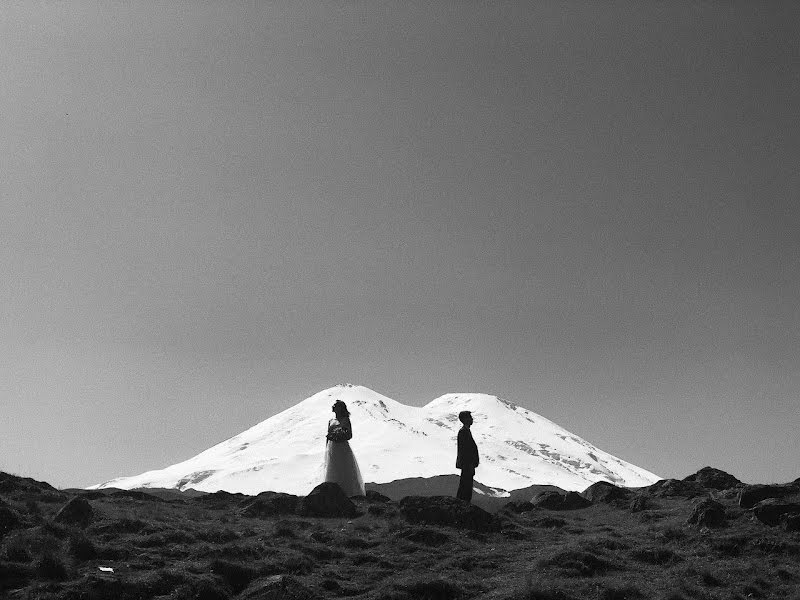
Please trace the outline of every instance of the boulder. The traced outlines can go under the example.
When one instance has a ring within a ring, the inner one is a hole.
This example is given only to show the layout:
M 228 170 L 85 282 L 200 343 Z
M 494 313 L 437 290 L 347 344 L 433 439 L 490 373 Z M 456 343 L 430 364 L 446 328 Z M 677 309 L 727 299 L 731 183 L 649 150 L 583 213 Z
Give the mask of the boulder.
M 576 491 L 569 491 L 564 497 L 563 510 L 573 510 L 586 508 L 592 505 L 592 501 L 584 497 Z
M 249 585 L 241 594 L 237 596 L 237 600 L 315 600 L 319 597 L 295 577 L 288 575 L 277 575 L 257 580 Z
M 683 479 L 684 482 L 695 482 L 708 489 L 723 490 L 733 488 L 742 485 L 742 482 L 735 477 L 721 470 L 710 467 L 705 467 L 693 474 Z
M 748 485 L 742 488 L 739 494 L 738 503 L 741 508 L 748 509 L 752 508 L 761 501 L 771 498 L 784 498 L 798 493 L 798 487 L 792 484 L 772 485 L 755 484 L 757 485 Z
M 297 504 L 296 513 L 302 516 L 323 517 L 354 517 L 359 515 L 355 505 L 346 495 L 337 483 L 324 482 L 315 487 L 308 496 L 301 498 Z
M 768 498 L 757 503 L 752 509 L 757 519 L 763 523 L 770 526 L 775 526 L 779 525 L 783 515 L 795 515 L 800 514 L 800 503 L 788 502 L 778 498 Z
M 374 490 L 366 490 L 366 498 L 367 502 L 372 503 L 387 503 L 392 502 L 390 498 Z
M 592 502 L 580 494 L 573 491 L 563 494 L 553 491 L 544 491 L 537 495 L 533 500 L 533 506 L 550 510 L 572 510 L 585 508 L 591 505 Z
M 551 510 L 560 510 L 563 504 L 563 494 L 555 491 L 542 491 L 533 498 L 532 502 L 535 507 Z
M 641 491 L 655 497 L 681 497 L 690 498 L 707 496 L 708 492 L 701 484 L 696 481 L 690 481 L 671 479 L 664 479 L 642 489 Z
M 724 525 L 726 515 L 724 507 L 721 503 L 710 498 L 706 498 L 696 503 L 687 523 L 705 527 L 719 527 Z
M 241 514 L 246 517 L 264 518 L 278 515 L 293 514 L 297 509 L 299 497 L 289 494 L 269 491 L 271 492 L 263 492 L 245 504 L 242 509 Z
M 410 523 L 423 523 L 463 528 L 481 532 L 495 532 L 500 530 L 500 522 L 489 513 L 479 507 L 450 496 L 408 496 L 399 501 L 400 512 Z
M 87 527 L 93 516 L 93 510 L 89 501 L 82 497 L 74 497 L 65 504 L 55 515 L 54 520 L 60 523 L 70 525 L 77 525 L 81 527 Z
M 581 495 L 592 503 L 597 503 L 610 504 L 618 506 L 628 506 L 633 495 L 632 491 L 628 489 L 619 487 L 605 481 L 600 481 L 593 484 L 584 490 Z

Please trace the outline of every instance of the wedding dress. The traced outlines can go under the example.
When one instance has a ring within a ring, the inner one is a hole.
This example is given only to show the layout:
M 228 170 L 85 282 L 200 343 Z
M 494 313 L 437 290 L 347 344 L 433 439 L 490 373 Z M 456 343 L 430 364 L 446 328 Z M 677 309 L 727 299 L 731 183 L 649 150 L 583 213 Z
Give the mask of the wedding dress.
M 352 439 L 352 429 L 349 418 L 333 419 L 329 421 L 324 466 L 325 477 L 324 481 L 337 483 L 348 497 L 365 495 L 365 488 L 358 464 L 347 440 Z

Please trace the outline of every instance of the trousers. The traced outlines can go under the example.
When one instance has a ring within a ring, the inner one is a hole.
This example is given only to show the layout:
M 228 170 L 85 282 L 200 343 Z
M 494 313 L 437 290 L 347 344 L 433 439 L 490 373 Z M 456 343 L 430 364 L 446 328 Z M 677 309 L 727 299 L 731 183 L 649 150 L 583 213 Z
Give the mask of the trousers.
M 473 483 L 475 471 L 474 467 L 461 468 L 461 473 L 458 490 L 456 496 L 457 498 L 467 502 L 471 502 L 473 491 Z

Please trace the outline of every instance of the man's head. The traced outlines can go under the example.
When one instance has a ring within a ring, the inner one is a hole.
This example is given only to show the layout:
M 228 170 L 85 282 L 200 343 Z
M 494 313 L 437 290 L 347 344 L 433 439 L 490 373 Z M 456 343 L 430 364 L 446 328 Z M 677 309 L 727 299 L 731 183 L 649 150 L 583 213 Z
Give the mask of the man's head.
M 473 423 L 473 419 L 470 411 L 461 411 L 458 416 L 459 420 L 466 426 L 469 427 Z

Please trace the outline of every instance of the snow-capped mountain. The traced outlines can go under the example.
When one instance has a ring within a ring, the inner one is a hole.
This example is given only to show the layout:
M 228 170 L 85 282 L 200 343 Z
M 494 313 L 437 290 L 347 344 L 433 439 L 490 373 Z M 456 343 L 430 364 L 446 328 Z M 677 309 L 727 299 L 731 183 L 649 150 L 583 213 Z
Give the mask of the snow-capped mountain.
M 268 490 L 304 495 L 321 481 L 325 436 L 333 402 L 338 399 L 344 401 L 350 410 L 354 436 L 350 443 L 358 460 L 365 482 L 384 483 L 401 479 L 459 473 L 455 468 L 456 435 L 459 428 L 458 413 L 463 410 L 471 410 L 474 420 L 472 431 L 480 452 L 481 463 L 476 472 L 476 480 L 497 490 L 513 490 L 537 484 L 554 485 L 567 490 L 581 490 L 600 480 L 631 487 L 650 485 L 661 478 L 652 473 L 612 456 L 537 414 L 494 396 L 468 393 L 446 394 L 421 407 L 407 406 L 365 387 L 346 384 L 325 390 L 190 459 L 163 469 L 111 480 L 93 487 L 195 489 L 205 491 L 223 490 L 253 494 Z

